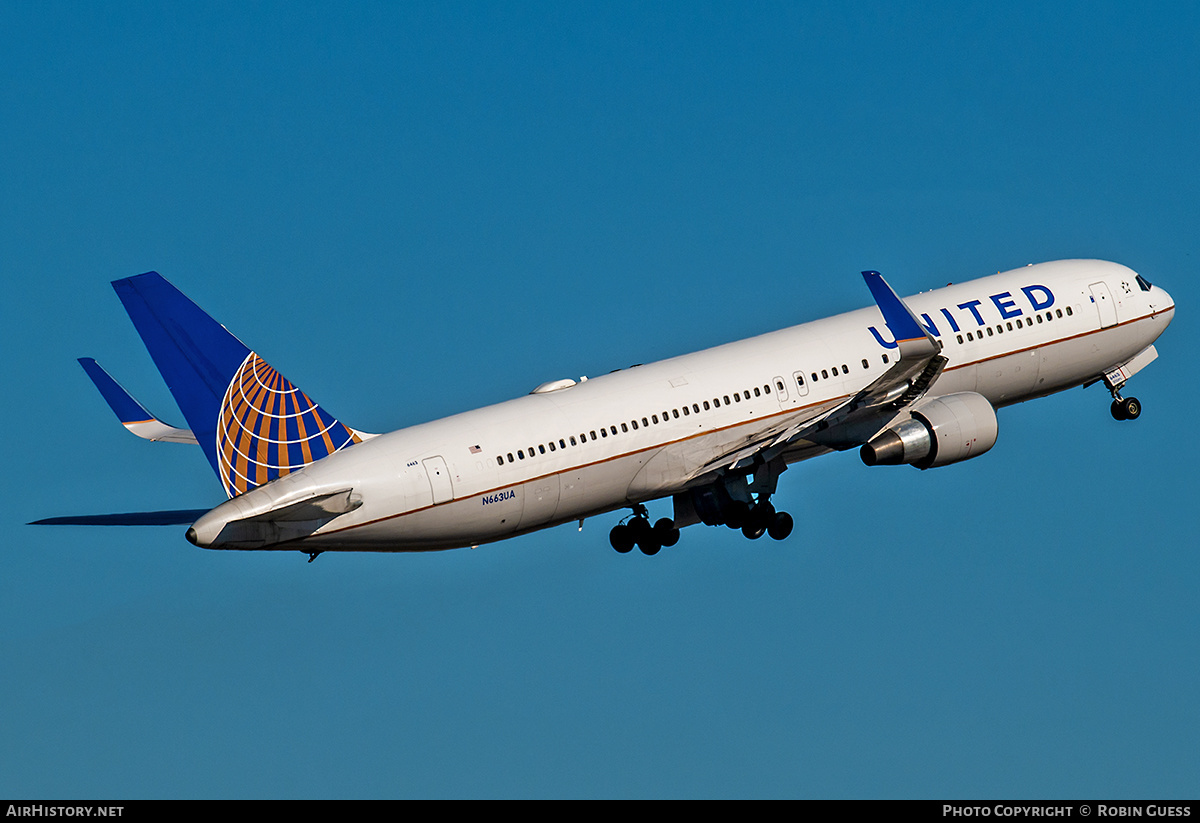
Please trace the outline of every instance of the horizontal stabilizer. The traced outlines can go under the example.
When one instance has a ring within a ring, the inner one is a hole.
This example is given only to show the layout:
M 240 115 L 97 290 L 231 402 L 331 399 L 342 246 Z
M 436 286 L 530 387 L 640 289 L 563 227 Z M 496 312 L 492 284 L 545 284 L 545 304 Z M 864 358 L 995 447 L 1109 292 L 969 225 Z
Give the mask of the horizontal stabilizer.
M 57 517 L 33 521 L 27 525 L 76 525 L 99 526 L 157 526 L 190 524 L 206 513 L 209 509 L 190 509 L 186 510 L 169 510 L 163 511 Z
M 146 440 L 193 444 L 199 443 L 191 430 L 178 428 L 165 423 L 150 413 L 120 385 L 92 358 L 79 358 L 79 362 L 125 428 L 137 436 Z
M 324 521 L 330 520 L 337 516 L 354 510 L 363 504 L 361 499 L 353 496 L 352 489 L 348 488 L 334 492 L 315 496 L 299 502 L 276 509 L 235 522 L 265 521 L 276 522 L 302 522 L 319 520 Z
M 194 544 L 207 548 L 249 549 L 266 547 L 311 535 L 325 524 L 339 516 L 355 510 L 362 505 L 362 498 L 354 494 L 350 487 L 336 491 L 317 495 L 237 519 L 226 520 L 222 517 L 231 505 L 237 509 L 236 501 L 222 505 L 195 522 L 187 532 L 187 539 Z

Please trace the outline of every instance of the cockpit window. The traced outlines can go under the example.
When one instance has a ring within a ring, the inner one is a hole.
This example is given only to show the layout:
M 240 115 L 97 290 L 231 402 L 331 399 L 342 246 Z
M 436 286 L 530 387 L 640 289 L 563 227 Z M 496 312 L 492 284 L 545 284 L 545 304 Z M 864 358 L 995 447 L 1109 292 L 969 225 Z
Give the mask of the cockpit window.
M 1146 292 L 1150 292 L 1153 285 L 1140 274 L 1136 276 L 1136 281 L 1141 289 Z

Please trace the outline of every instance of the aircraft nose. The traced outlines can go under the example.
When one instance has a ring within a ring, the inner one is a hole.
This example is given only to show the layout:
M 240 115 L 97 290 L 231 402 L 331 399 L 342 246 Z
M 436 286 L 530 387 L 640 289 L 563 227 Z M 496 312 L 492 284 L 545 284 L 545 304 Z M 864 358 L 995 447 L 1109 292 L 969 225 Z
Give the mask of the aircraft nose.
M 1152 291 L 1158 293 L 1151 296 L 1155 297 L 1153 308 L 1158 312 L 1164 314 L 1168 323 L 1173 319 L 1175 308 L 1175 303 L 1170 294 L 1158 286 L 1154 286 Z

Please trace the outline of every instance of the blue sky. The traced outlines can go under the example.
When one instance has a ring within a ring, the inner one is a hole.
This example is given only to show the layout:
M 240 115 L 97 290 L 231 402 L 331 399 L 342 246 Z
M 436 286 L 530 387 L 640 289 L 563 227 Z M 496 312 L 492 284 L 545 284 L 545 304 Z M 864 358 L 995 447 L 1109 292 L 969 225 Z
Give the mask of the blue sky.
M 1196 342 L 1195 240 L 1200 212 L 1200 12 L 1190 3 L 696 4 L 0 3 L 0 258 L 7 294 L 0 308 L 10 445 L 0 522 L 0 797 L 1195 797 L 1200 733 L 1194 459 L 1187 447 L 1198 397 L 1185 347 Z M 791 467 L 775 500 L 798 521 L 788 542 L 749 542 L 730 531 L 696 526 L 656 558 L 613 553 L 606 538 L 615 515 L 473 550 L 417 555 L 222 553 L 193 548 L 178 529 L 33 529 L 25 521 L 59 514 L 204 507 L 223 496 L 199 449 L 137 441 L 118 426 L 74 359 L 94 356 L 154 412 L 183 423 L 108 282 L 153 268 L 165 275 L 326 408 L 360 430 L 384 431 L 515 396 L 548 379 L 606 372 L 869 304 L 859 271 L 877 268 L 903 293 L 1062 256 L 1116 259 L 1170 290 L 1180 307 L 1155 363 L 1130 384 L 1146 411 L 1133 425 L 1114 422 L 1098 386 L 1002 410 L 998 445 L 982 459 L 931 471 L 864 467 L 852 452 Z

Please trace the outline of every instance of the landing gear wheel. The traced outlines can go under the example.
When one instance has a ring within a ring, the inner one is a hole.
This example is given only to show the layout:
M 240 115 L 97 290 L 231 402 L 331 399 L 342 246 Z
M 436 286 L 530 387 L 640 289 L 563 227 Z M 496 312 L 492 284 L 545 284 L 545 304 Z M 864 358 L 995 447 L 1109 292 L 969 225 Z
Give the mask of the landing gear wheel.
M 1137 419 L 1141 413 L 1141 408 L 1140 401 L 1133 397 L 1127 398 L 1118 398 L 1114 400 L 1110 407 L 1110 411 L 1114 419 L 1120 421 Z
M 767 527 L 763 524 L 757 521 L 751 521 L 742 527 L 742 533 L 747 539 L 756 540 L 762 537 L 767 532 Z
M 766 532 L 776 516 L 775 507 L 768 501 L 764 500 L 751 508 L 742 528 L 743 535 L 749 539 L 754 540 L 758 539 Z
M 628 526 L 619 524 L 610 531 L 610 543 L 616 551 L 623 554 L 630 552 L 634 545 L 634 541 L 633 536 Z
M 741 529 L 748 520 L 750 509 L 749 505 L 745 502 L 740 500 L 732 502 L 725 516 L 725 523 L 729 528 L 734 530 Z
M 633 540 L 644 555 L 656 555 L 662 547 L 662 543 L 647 519 L 639 516 L 630 521 L 628 525 Z
M 666 547 L 674 546 L 678 541 L 680 536 L 680 532 L 674 525 L 673 521 L 668 518 L 662 518 L 654 524 L 653 531 L 661 546 Z
M 768 528 L 768 533 L 771 538 L 778 541 L 783 540 L 789 536 L 793 529 L 794 524 L 791 516 L 785 512 L 777 512 Z

